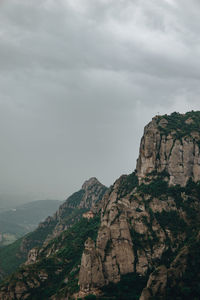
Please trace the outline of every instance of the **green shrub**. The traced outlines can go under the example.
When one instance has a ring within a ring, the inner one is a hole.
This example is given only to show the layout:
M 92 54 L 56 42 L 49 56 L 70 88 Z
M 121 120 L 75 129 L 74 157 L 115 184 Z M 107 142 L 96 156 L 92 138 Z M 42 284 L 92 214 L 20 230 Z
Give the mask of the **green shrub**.
M 148 194 L 153 196 L 154 197 L 158 197 L 162 195 L 167 193 L 168 189 L 168 183 L 161 178 L 159 177 L 154 179 L 148 184 L 146 184 L 142 183 L 139 187 L 138 185 L 138 192 L 145 194 Z
M 120 185 L 118 191 L 118 193 L 119 197 L 123 197 L 130 193 L 138 184 L 138 178 L 135 172 L 131 173 L 132 174 L 122 176 L 121 179 Z
M 161 134 L 167 135 L 173 131 L 176 138 L 181 140 L 184 136 L 190 136 L 192 131 L 196 131 L 199 132 L 200 130 L 200 111 L 192 111 L 185 114 L 182 114 L 175 112 L 170 115 L 166 115 L 158 117 L 157 122 L 159 125 L 159 121 L 163 118 L 165 118 L 168 122 L 167 126 L 164 128 L 160 126 L 159 127 Z M 190 118 L 194 121 L 188 125 L 185 121 Z
M 163 211 L 159 213 L 160 212 L 155 213 L 155 217 L 163 229 L 168 228 L 176 235 L 178 232 L 182 232 L 185 231 L 186 227 L 186 224 L 184 220 L 178 215 L 177 211 L 172 210 L 170 211 L 164 211 L 163 209 Z

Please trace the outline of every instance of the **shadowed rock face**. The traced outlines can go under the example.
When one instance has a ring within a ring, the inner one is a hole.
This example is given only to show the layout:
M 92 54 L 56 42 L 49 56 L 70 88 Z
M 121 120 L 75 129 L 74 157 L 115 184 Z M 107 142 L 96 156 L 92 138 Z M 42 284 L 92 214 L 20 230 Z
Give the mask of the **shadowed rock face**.
M 141 295 L 140 300 L 144 300 L 151 299 L 152 297 L 152 295 L 156 295 L 157 298 L 160 297 L 160 299 L 164 299 L 166 295 L 166 291 L 165 291 L 167 283 L 167 269 L 166 267 L 162 265 L 155 270 L 157 271 L 152 272 L 148 279 L 147 286 L 143 291 Z
M 165 128 L 169 122 L 164 118 L 156 117 L 144 128 L 144 134 L 141 141 L 139 157 L 137 163 L 137 172 L 140 182 L 149 173 L 154 171 L 159 172 L 165 171 L 169 173 L 170 177 L 169 183 L 172 185 L 178 184 L 184 187 L 190 177 L 196 182 L 200 180 L 200 153 L 198 143 L 200 140 L 200 133 L 196 131 L 191 132 L 181 137 L 177 137 L 177 131 L 166 131 L 162 132 L 161 128 Z M 181 130 L 178 127 L 177 130 Z

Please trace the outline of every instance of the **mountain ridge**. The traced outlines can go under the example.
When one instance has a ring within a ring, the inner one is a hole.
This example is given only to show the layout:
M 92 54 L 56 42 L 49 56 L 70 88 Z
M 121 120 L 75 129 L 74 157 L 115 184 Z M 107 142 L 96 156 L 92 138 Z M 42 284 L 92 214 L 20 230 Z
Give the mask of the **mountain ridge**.
M 159 297 L 155 299 L 165 299 L 169 274 L 174 272 L 173 282 L 178 278 L 173 259 L 178 260 L 176 255 L 180 255 L 181 249 L 187 241 L 191 233 L 197 235 L 199 228 L 199 222 L 200 204 L 198 198 L 200 184 L 199 180 L 200 170 L 199 132 L 193 130 L 199 130 L 200 120 L 199 112 L 193 112 L 183 115 L 174 113 L 170 116 L 157 116 L 145 127 L 140 146 L 140 151 L 136 171 L 132 176 L 138 179 L 132 187 L 132 191 L 123 195 L 120 191 L 124 187 L 123 177 L 116 181 L 106 202 L 106 206 L 102 208 L 101 223 L 96 243 L 92 250 L 88 250 L 88 243 L 91 244 L 90 240 L 86 241 L 82 259 L 79 277 L 80 295 L 83 296 L 89 293 L 98 293 L 102 287 L 111 283 L 117 284 L 123 275 L 132 273 L 144 277 L 149 277 L 148 281 L 141 294 L 140 299 L 144 300 Z M 177 134 L 170 122 L 177 119 L 183 123 Z M 188 262 L 185 257 L 185 262 L 182 272 L 186 270 Z M 159 283 L 159 277 L 165 279 L 161 287 Z M 159 272 L 157 276 L 152 272 L 155 268 Z M 184 248 L 189 252 L 189 247 Z M 154 284 L 157 277 L 158 283 Z M 173 283 L 170 288 L 174 287 Z
M 42 222 L 38 226 L 33 232 L 29 233 L 20 240 L 20 244 L 18 240 L 14 244 L 10 245 L 3 249 L 0 248 L 0 274 L 2 279 L 14 271 L 19 265 L 27 260 L 27 256 L 29 252 L 32 248 L 36 248 L 41 247 L 46 240 L 49 241 L 54 238 L 58 236 L 65 230 L 71 226 L 82 217 L 83 213 L 89 210 L 92 206 L 98 203 L 102 198 L 107 189 L 108 188 L 100 183 L 97 179 L 91 178 L 83 184 L 85 186 L 79 191 L 74 193 L 69 197 L 66 200 L 59 208 L 53 216 L 49 216 Z M 3 261 L 4 254 L 7 249 L 10 254 Z M 9 259 L 11 260 L 14 267 L 14 270 L 9 265 Z M 11 255 L 12 250 L 13 248 L 13 255 Z

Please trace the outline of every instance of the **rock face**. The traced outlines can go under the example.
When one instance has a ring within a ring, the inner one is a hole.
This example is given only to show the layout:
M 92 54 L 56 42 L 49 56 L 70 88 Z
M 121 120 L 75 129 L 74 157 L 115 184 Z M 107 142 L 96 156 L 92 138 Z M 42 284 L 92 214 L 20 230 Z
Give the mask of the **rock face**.
M 56 225 L 53 231 L 52 236 L 53 237 L 58 236 L 61 232 L 65 230 L 76 220 L 80 219 L 80 218 L 85 211 L 90 210 L 96 212 L 98 206 L 107 190 L 107 187 L 102 184 L 94 177 L 93 177 L 83 183 L 81 190 L 75 193 L 66 200 L 59 208 L 59 209 L 53 217 L 51 217 L 53 223 L 54 222 L 56 221 Z M 70 220 L 70 222 L 66 222 L 66 219 L 67 215 L 71 214 L 71 210 L 73 210 L 74 209 L 79 209 L 81 213 L 77 215 L 73 215 L 74 220 Z
M 99 203 L 103 197 L 107 189 L 107 187 L 106 187 L 97 180 L 97 178 L 93 177 L 83 183 L 81 190 L 75 193 L 67 199 L 63 205 L 61 205 L 56 215 L 58 218 L 62 216 L 66 208 L 77 208 L 81 209 L 81 208 L 85 209 L 89 209 L 93 207 Z
M 192 262 L 189 258 L 189 251 L 188 247 L 183 247 L 180 251 L 179 253 L 171 264 L 169 268 L 166 268 L 166 266 L 162 265 L 158 267 L 155 271 L 150 274 L 146 287 L 143 290 L 141 295 L 140 300 L 151 300 L 153 295 L 156 299 L 158 299 L 162 300 L 167 299 L 171 299 L 171 298 L 167 293 L 167 287 L 169 286 L 168 282 L 171 282 L 171 286 L 176 288 L 178 281 L 182 278 L 186 271 L 187 265 L 192 263 Z M 182 287 L 184 287 L 183 285 L 182 283 Z
M 97 251 L 95 249 L 95 242 L 90 239 L 92 238 L 88 238 L 85 243 L 85 249 L 82 256 L 81 267 L 80 271 L 79 280 L 81 285 L 81 289 L 87 292 L 88 291 L 90 290 L 91 283 L 95 283 L 96 287 L 105 285 L 104 279 L 101 261 Z
M 139 158 L 137 162 L 137 172 L 140 183 L 147 174 L 155 171 L 160 172 L 165 171 L 169 173 L 170 177 L 170 184 L 174 185 L 178 184 L 184 187 L 190 177 L 196 182 L 200 180 L 200 152 L 198 143 L 200 139 L 200 134 L 198 131 L 188 132 L 188 134 L 177 136 L 177 131 L 181 133 L 181 128 L 177 128 L 177 130 L 161 130 L 167 128 L 168 122 L 166 118 L 162 117 L 156 117 L 144 128 L 144 134 L 141 141 Z M 189 130 L 192 123 L 190 118 L 185 121 L 185 127 L 187 124 Z
M 142 292 L 140 299 L 141 300 L 145 300 L 149 299 L 150 300 L 152 297 L 152 295 L 158 299 L 165 299 L 166 297 L 167 276 L 167 268 L 163 265 L 159 267 L 155 270 L 155 271 L 151 273 L 148 280 L 147 285 Z
M 188 238 L 188 232 L 195 232 L 194 225 L 198 228 L 200 221 L 198 216 L 200 212 L 200 205 L 198 193 L 198 183 L 200 179 L 200 153 L 199 149 L 200 135 L 197 129 L 200 128 L 200 114 L 198 113 L 198 123 L 196 124 L 196 114 L 193 121 L 193 116 L 174 114 L 162 117 L 156 116 L 145 128 L 141 143 L 136 172 L 128 176 L 123 176 L 116 181 L 104 199 L 101 214 L 101 224 L 96 242 L 96 247 L 92 246 L 93 251 L 87 252 L 87 261 L 92 261 L 94 253 L 96 258 L 92 265 L 86 264 L 83 258 L 79 278 L 81 292 L 90 292 L 110 283 L 118 283 L 124 274 L 135 273 L 142 277 L 146 276 L 150 273 L 146 286 L 141 295 L 140 300 L 150 300 L 154 295 L 158 299 L 165 299 L 167 287 L 171 279 L 171 288 L 184 273 L 189 263 L 185 261 L 183 253 L 189 251 L 187 247 L 179 252 L 179 248 Z M 101 281 L 95 280 L 91 271 L 94 266 L 101 271 Z M 176 121 L 177 117 L 181 126 L 175 130 L 172 122 Z M 89 273 L 90 279 L 86 280 Z
M 38 251 L 39 253 L 38 248 L 34 248 L 30 250 L 28 254 L 28 257 L 26 262 L 27 266 L 29 264 L 35 263 L 37 261 Z
M 163 210 L 167 212 L 176 211 L 178 218 L 179 214 L 175 208 L 175 203 L 171 198 L 167 199 L 164 204 L 162 200 L 155 198 L 149 203 L 150 196 L 146 195 L 143 199 L 134 186 L 131 193 L 121 197 L 120 192 L 130 179 L 123 176 L 113 186 L 108 197 L 105 202 L 102 208 L 101 221 L 101 226 L 99 230 L 95 249 L 93 243 L 93 251 L 87 252 L 87 261 L 93 261 L 93 268 L 103 270 L 101 274 L 102 279 L 98 282 L 93 279 L 93 275 L 90 264 L 85 264 L 83 257 L 80 273 L 79 282 L 81 290 L 85 292 L 90 291 L 111 282 L 116 283 L 120 281 L 122 275 L 135 272 L 143 276 L 154 266 L 154 262 L 161 260 L 163 253 L 168 251 L 167 240 L 170 240 L 172 246 L 176 248 L 177 239 L 183 240 L 185 238 L 181 234 L 175 238 L 173 233 L 162 228 L 155 216 L 151 214 L 159 213 Z M 88 274 L 90 274 L 90 280 L 87 281 Z M 96 260 L 92 259 L 95 252 Z
M 97 178 L 93 177 L 88 180 L 82 185 L 82 189 L 85 192 L 81 202 L 80 201 L 79 208 L 85 208 L 89 209 L 92 207 L 93 207 L 98 204 L 104 195 L 107 188 L 98 181 Z

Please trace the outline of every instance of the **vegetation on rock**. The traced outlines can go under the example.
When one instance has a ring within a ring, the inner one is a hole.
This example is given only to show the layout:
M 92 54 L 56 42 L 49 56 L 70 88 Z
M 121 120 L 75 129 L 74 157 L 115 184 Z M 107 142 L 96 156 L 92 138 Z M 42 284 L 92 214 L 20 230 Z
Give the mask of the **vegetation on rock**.
M 189 112 L 185 113 L 187 114 L 182 114 L 175 112 L 170 115 L 158 116 L 157 121 L 158 125 L 161 119 L 165 119 L 167 121 L 166 126 L 159 126 L 159 129 L 162 134 L 168 135 L 169 133 L 173 133 L 176 137 L 180 139 L 181 138 L 188 135 L 191 135 L 191 132 L 197 131 L 198 133 L 200 130 L 200 111 L 193 111 Z

